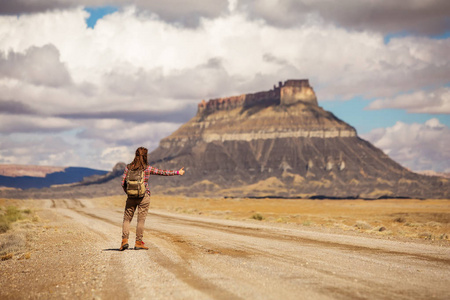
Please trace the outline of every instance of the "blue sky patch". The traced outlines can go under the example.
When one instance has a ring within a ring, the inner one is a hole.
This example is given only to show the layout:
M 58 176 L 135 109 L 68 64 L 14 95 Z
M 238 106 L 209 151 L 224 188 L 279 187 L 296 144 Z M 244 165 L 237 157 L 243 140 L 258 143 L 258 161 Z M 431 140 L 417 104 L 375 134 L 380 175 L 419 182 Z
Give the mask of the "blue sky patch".
M 402 38 L 411 35 L 408 31 L 400 31 L 402 32 L 390 33 L 385 35 L 384 38 L 384 44 L 388 44 L 392 38 Z
M 367 108 L 373 100 L 366 100 L 359 97 L 356 97 L 347 101 L 323 101 L 318 104 L 324 108 L 324 109 L 333 113 L 337 117 L 355 128 L 359 134 L 365 134 L 376 128 L 381 128 L 392 127 L 398 121 L 409 124 L 414 123 L 425 123 L 428 119 L 437 118 L 441 124 L 444 124 L 450 128 L 450 116 L 443 114 L 409 113 L 402 109 L 392 109 L 370 110 Z
M 388 44 L 392 38 L 401 38 L 409 36 L 414 36 L 417 34 L 413 34 L 407 31 L 400 31 L 402 32 L 390 33 L 385 35 L 384 38 L 384 44 Z M 438 39 L 436 40 L 442 39 L 446 39 L 450 37 L 450 31 L 444 31 L 446 32 L 436 35 L 427 35 L 426 37 L 433 39 Z
M 86 19 L 86 23 L 89 28 L 94 28 L 98 20 L 109 14 L 111 14 L 118 11 L 118 8 L 113 6 L 102 6 L 100 7 L 86 7 L 84 10 L 88 12 L 91 15 Z
M 445 39 L 450 38 L 450 31 L 447 31 L 443 33 L 438 35 L 432 36 L 433 39 Z

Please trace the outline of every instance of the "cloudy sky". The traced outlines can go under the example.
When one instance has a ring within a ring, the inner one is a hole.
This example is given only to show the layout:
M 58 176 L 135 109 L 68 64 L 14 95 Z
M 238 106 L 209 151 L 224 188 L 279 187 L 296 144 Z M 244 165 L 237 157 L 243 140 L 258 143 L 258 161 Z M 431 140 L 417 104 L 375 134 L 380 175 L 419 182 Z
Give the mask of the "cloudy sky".
M 204 99 L 268 90 L 280 80 L 308 78 L 316 91 L 320 105 L 356 128 L 360 136 L 372 142 L 401 164 L 415 171 L 428 170 L 450 173 L 450 0 L 363 1 L 357 0 L 267 0 L 253 1 L 245 0 L 133 1 L 111 0 L 1 0 L 0 5 L 0 163 L 63 166 L 82 166 L 110 170 L 117 161 L 130 162 L 136 147 L 143 145 L 151 150 L 157 147 L 160 139 L 168 135 L 195 115 L 197 103 Z

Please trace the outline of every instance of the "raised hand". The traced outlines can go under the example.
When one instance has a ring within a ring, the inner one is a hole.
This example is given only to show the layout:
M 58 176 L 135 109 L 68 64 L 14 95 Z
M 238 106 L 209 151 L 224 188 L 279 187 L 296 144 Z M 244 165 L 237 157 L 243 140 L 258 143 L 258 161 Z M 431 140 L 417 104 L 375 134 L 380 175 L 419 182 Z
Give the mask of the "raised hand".
M 178 172 L 179 172 L 179 175 L 184 175 L 185 171 L 183 166 Z

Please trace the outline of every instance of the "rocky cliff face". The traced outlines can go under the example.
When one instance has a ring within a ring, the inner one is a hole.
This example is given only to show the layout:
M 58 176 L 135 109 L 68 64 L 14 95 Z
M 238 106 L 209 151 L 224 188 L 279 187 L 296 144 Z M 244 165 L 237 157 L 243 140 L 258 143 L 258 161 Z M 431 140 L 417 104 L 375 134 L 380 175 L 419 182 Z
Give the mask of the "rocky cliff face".
M 204 101 L 199 104 L 197 115 L 171 135 L 160 142 L 160 146 L 149 155 L 149 161 L 161 168 L 178 168 L 184 165 L 188 172 L 186 176 L 170 179 L 153 176 L 151 182 L 153 190 L 194 195 L 277 197 L 333 197 L 344 198 L 353 197 L 372 198 L 389 197 L 450 198 L 450 184 L 448 179 L 418 175 L 405 169 L 368 142 L 359 138 L 354 128 L 318 106 L 316 97 L 307 80 L 289 80 L 270 91 Z
M 203 142 L 208 143 L 214 142 L 237 141 L 269 140 L 285 138 L 314 138 L 353 137 L 357 135 L 354 128 L 336 118 L 333 114 L 325 111 L 318 106 L 315 94 L 307 80 L 289 80 L 282 85 L 270 91 L 211 100 L 207 102 L 202 101 L 199 106 L 197 115 L 173 134 L 161 141 L 160 147 L 164 149 L 178 148 Z
M 283 85 L 281 82 L 271 90 L 252 94 L 245 94 L 237 96 L 228 97 L 209 100 L 208 102 L 203 100 L 198 105 L 198 113 L 205 114 L 213 113 L 219 111 L 227 111 L 239 108 L 247 108 L 258 105 L 287 105 L 299 102 L 308 103 L 315 105 L 318 105 L 317 99 L 313 89 L 309 84 L 308 80 L 305 79 L 301 80 L 287 80 Z

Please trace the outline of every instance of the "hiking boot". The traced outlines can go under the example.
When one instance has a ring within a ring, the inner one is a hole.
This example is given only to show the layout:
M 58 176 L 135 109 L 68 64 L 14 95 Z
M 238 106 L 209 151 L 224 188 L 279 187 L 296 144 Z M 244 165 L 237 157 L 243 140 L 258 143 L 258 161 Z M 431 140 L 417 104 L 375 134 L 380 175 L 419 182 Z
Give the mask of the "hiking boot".
M 124 251 L 122 250 L 128 249 L 129 245 L 128 243 L 128 239 L 122 239 L 121 248 L 120 246 L 119 251 Z
M 142 241 L 136 241 L 134 249 L 137 250 L 147 250 L 150 249 L 143 244 L 146 244 Z

